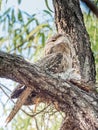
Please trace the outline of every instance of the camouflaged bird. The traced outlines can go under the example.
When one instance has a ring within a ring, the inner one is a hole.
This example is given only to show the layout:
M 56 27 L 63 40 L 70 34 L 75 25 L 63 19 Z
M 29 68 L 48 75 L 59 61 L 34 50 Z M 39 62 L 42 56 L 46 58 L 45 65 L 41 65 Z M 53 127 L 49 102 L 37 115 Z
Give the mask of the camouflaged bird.
M 70 43 L 68 38 L 63 36 L 62 34 L 57 34 L 55 35 L 50 38 L 49 39 L 46 44 L 44 51 L 44 58 L 43 58 L 35 63 L 35 64 L 41 68 L 42 71 L 43 69 L 46 73 L 54 75 L 54 76 L 58 74 L 60 75 L 60 74 L 65 72 L 69 70 L 68 69 L 72 68 L 72 62 L 71 49 L 69 45 Z M 31 105 L 35 103 L 36 103 L 36 97 L 39 97 L 37 96 L 41 94 L 39 93 L 41 92 L 37 93 L 33 91 L 28 97 L 25 102 L 24 105 Z M 13 99 L 18 98 L 21 94 L 26 88 L 26 86 L 22 85 L 20 85 L 12 92 L 11 97 Z M 43 102 L 43 100 L 39 100 L 39 102 Z

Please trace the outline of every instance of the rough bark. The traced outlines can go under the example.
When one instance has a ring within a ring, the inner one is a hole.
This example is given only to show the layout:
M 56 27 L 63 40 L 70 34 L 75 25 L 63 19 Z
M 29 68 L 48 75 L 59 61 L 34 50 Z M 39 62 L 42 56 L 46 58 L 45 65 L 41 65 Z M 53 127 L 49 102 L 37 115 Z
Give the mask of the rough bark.
M 91 50 L 90 44 L 89 37 L 86 30 L 83 20 L 83 18 L 80 7 L 79 0 L 53 0 L 54 7 L 55 11 L 55 21 L 57 29 L 59 33 L 63 33 L 68 34 L 71 38 L 76 55 L 75 53 L 74 57 L 76 61 L 77 67 L 77 69 L 78 67 L 81 74 L 82 78 L 83 79 L 87 82 L 91 82 L 95 83 L 95 78 L 96 74 L 95 70 L 95 66 L 93 54 Z
M 26 85 L 27 86 L 32 90 L 30 91 L 35 90 L 37 93 L 40 90 L 41 93 L 47 95 L 46 97 L 50 97 L 51 101 L 54 102 L 54 101 L 58 102 L 58 108 L 65 113 L 65 118 L 61 128 L 61 130 L 94 130 L 98 129 L 98 120 L 97 122 L 98 114 L 98 108 L 97 97 L 91 92 L 84 91 L 79 87 L 75 85 L 70 81 L 66 81 L 62 79 L 58 79 L 58 77 L 53 77 L 52 75 L 48 74 L 40 68 L 37 64 L 31 64 L 23 59 L 23 58 L 5 53 L 1 52 L 0 53 L 0 77 L 3 77 L 8 78 Z
M 80 73 L 83 80 L 89 83 L 95 83 L 96 80 L 95 79 L 96 74 L 95 69 L 94 57 L 90 46 L 89 36 L 88 36 L 84 23 L 83 18 L 80 7 L 79 0 L 53 0 L 54 7 L 55 13 L 55 21 L 58 32 L 63 34 L 68 35 L 71 37 L 71 43 L 74 45 L 71 45 L 75 52 L 73 55 L 73 67 L 74 67 L 79 70 Z M 67 111 L 65 108 L 65 115 L 66 115 L 61 128 L 60 130 L 94 130 L 98 129 L 93 123 L 92 125 L 93 119 L 92 115 L 91 113 L 93 112 L 91 106 L 90 107 L 86 106 L 84 111 L 85 111 L 83 115 L 83 113 L 81 114 L 82 107 L 75 107 L 72 105 Z M 81 98 L 79 101 L 81 104 L 85 102 L 81 102 Z M 77 101 L 74 101 L 75 104 L 77 104 Z M 92 119 L 92 121 L 90 120 L 88 119 Z M 80 98 L 80 97 L 81 96 L 77 97 Z M 98 124 L 98 121 L 97 122 Z

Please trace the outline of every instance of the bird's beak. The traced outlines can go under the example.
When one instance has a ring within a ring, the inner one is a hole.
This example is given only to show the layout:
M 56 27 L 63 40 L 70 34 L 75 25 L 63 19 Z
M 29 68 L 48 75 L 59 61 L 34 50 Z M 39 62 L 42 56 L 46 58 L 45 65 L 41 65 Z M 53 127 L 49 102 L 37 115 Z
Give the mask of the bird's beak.
M 61 44 L 62 42 L 61 41 L 57 41 L 56 43 L 55 41 L 55 45 Z

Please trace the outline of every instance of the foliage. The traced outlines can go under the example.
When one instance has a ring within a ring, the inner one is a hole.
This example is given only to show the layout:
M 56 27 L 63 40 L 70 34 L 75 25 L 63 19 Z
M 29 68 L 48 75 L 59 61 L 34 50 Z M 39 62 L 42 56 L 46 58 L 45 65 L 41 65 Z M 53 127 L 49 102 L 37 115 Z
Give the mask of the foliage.
M 86 15 L 88 14 L 84 14 L 85 25 L 89 34 L 91 43 L 91 46 L 94 54 L 96 66 L 96 73 L 97 71 L 96 76 L 96 80 L 98 80 L 98 19 L 94 16 L 91 14 Z
M 53 107 L 53 106 L 46 107 L 48 106 L 44 104 L 40 104 L 37 108 L 36 113 L 38 113 L 39 112 L 40 114 L 39 114 L 34 117 L 32 116 L 35 114 L 34 110 L 34 106 L 32 107 L 28 107 L 28 110 L 31 111 L 32 117 L 30 117 L 26 115 L 23 113 L 19 112 L 19 116 L 18 114 L 17 116 L 12 122 L 12 126 L 13 130 L 16 130 L 17 127 L 17 130 L 21 129 L 22 130 L 43 130 L 41 129 L 46 130 L 54 130 L 59 128 L 60 126 L 60 124 L 62 120 L 62 116 L 63 116 L 62 114 L 57 112 Z M 24 107 L 24 109 L 27 109 L 27 107 Z M 20 116 L 21 115 L 23 116 Z M 40 112 L 41 111 L 41 113 Z
M 38 53 L 39 49 L 41 49 L 44 47 L 46 39 L 47 39 L 49 34 L 51 35 L 52 31 L 53 31 L 51 23 L 52 23 L 53 19 L 51 12 L 47 10 L 43 10 L 42 13 L 43 11 L 42 15 L 40 14 L 39 13 L 39 18 L 37 14 L 33 14 L 31 15 L 24 11 L 18 8 L 16 11 L 14 7 L 10 7 L 2 13 L 0 15 L 0 26 L 2 30 L 2 36 L 0 36 L 0 48 L 3 50 L 8 52 L 17 54 L 22 55 L 27 58 L 31 59 Z M 21 1 L 18 1 L 19 5 Z M 44 19 L 47 17 L 47 20 Z M 25 54 L 27 55 L 24 55 Z

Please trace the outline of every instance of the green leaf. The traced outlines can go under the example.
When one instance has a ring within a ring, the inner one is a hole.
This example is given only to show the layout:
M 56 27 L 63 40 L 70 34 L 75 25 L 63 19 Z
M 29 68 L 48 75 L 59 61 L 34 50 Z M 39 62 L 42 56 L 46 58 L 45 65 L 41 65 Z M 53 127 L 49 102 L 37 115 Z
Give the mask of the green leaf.
M 18 0 L 18 4 L 21 4 L 21 0 Z
M 18 20 L 21 22 L 23 22 L 23 19 L 21 10 L 18 10 Z
M 12 15 L 11 13 L 12 23 L 15 23 L 16 20 L 14 12 L 14 9 L 12 9 Z
M 52 17 L 52 16 L 51 12 L 47 10 L 43 10 L 43 12 L 44 12 Z
M 49 11 L 51 11 L 53 14 L 53 12 L 49 6 L 48 1 L 49 0 L 45 0 L 45 3 Z
M 1 18 L 6 15 L 10 12 L 11 8 L 9 8 L 2 14 L 4 15 L 0 16 L 0 18 Z
M 42 24 L 38 25 L 35 29 L 30 32 L 31 33 L 27 36 L 27 40 L 28 39 L 36 33 L 42 29 L 46 27 L 49 28 L 50 28 L 48 24 Z
M 26 23 L 25 27 L 26 27 L 33 21 L 37 22 L 36 23 L 36 25 L 39 25 L 39 23 L 37 19 L 36 18 L 32 18 Z
M 0 0 L 0 11 L 1 9 L 2 0 Z
M 45 43 L 45 37 L 44 33 L 40 33 L 41 37 L 42 46 L 44 47 Z

